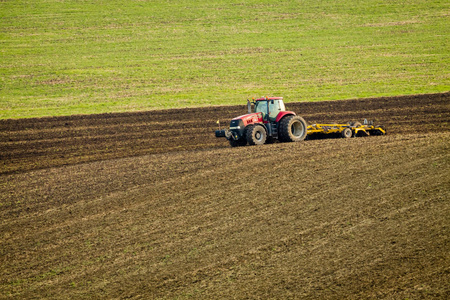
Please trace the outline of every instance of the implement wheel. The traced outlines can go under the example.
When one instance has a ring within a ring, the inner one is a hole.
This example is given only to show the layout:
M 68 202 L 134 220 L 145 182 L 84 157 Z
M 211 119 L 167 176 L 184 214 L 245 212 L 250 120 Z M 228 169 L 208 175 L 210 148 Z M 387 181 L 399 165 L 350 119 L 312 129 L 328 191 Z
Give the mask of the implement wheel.
M 353 134 L 352 130 L 350 129 L 352 128 L 346 128 L 341 132 L 341 136 L 344 138 L 351 138 Z
M 249 144 L 250 145 L 261 145 L 265 143 L 266 141 L 267 135 L 266 131 L 264 127 L 260 125 L 249 125 L 247 129 L 246 130 L 246 137 Z
M 280 121 L 279 128 L 279 140 L 282 142 L 295 142 L 304 140 L 307 134 L 307 126 L 306 122 L 302 117 L 298 116 L 291 115 L 285 117 Z

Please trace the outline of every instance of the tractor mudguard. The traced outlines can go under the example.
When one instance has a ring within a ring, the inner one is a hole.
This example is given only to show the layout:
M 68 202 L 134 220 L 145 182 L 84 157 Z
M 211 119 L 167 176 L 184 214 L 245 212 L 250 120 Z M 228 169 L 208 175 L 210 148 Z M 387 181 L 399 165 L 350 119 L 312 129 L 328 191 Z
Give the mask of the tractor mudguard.
M 296 115 L 296 113 L 291 111 L 281 111 L 277 116 L 275 122 L 279 122 L 282 118 L 288 115 Z

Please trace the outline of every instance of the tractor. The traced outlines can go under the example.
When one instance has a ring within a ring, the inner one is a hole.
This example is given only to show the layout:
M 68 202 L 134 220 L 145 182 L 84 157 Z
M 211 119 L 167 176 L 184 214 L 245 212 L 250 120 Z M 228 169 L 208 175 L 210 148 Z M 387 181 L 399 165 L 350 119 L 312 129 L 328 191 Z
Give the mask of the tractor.
M 247 99 L 248 110 L 248 114 L 237 117 L 231 120 L 230 126 L 229 130 L 217 130 L 215 133 L 216 137 L 226 137 L 232 147 L 250 145 L 260 145 L 278 140 L 282 142 L 296 142 L 304 140 L 307 135 L 307 125 L 304 119 L 291 111 L 286 111 L 282 97 L 262 97 L 251 102 Z M 252 103 L 254 106 L 254 112 L 252 112 Z

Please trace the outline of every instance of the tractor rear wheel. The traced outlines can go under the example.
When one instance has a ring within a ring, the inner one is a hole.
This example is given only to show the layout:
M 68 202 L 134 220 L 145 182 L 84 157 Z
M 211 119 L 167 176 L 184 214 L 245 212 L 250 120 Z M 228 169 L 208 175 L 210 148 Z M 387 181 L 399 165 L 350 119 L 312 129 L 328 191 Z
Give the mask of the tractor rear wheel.
M 307 125 L 305 120 L 299 116 L 291 115 L 285 117 L 280 121 L 279 128 L 279 140 L 282 142 L 295 142 L 304 140 L 307 134 Z
M 259 125 L 249 125 L 247 129 L 246 130 L 246 137 L 249 144 L 250 145 L 261 145 L 265 143 L 267 138 L 267 134 L 265 129 L 263 126 Z

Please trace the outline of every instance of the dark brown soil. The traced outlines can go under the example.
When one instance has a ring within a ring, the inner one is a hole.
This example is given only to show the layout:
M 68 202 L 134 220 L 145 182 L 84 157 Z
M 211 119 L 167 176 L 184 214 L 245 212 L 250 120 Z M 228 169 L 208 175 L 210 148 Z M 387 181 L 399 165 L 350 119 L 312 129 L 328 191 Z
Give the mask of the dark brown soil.
M 233 117 L 245 112 L 246 106 L 171 110 L 150 112 L 0 121 L 0 299 L 94 299 L 98 298 L 171 299 L 380 299 L 448 299 L 450 295 L 450 245 L 449 240 L 450 200 L 450 93 L 443 94 L 317 103 L 288 103 L 288 109 L 295 111 L 310 123 L 371 119 L 386 126 L 389 135 L 363 138 L 314 140 L 304 142 L 230 148 L 226 140 L 213 137 L 217 119 L 224 125 Z

